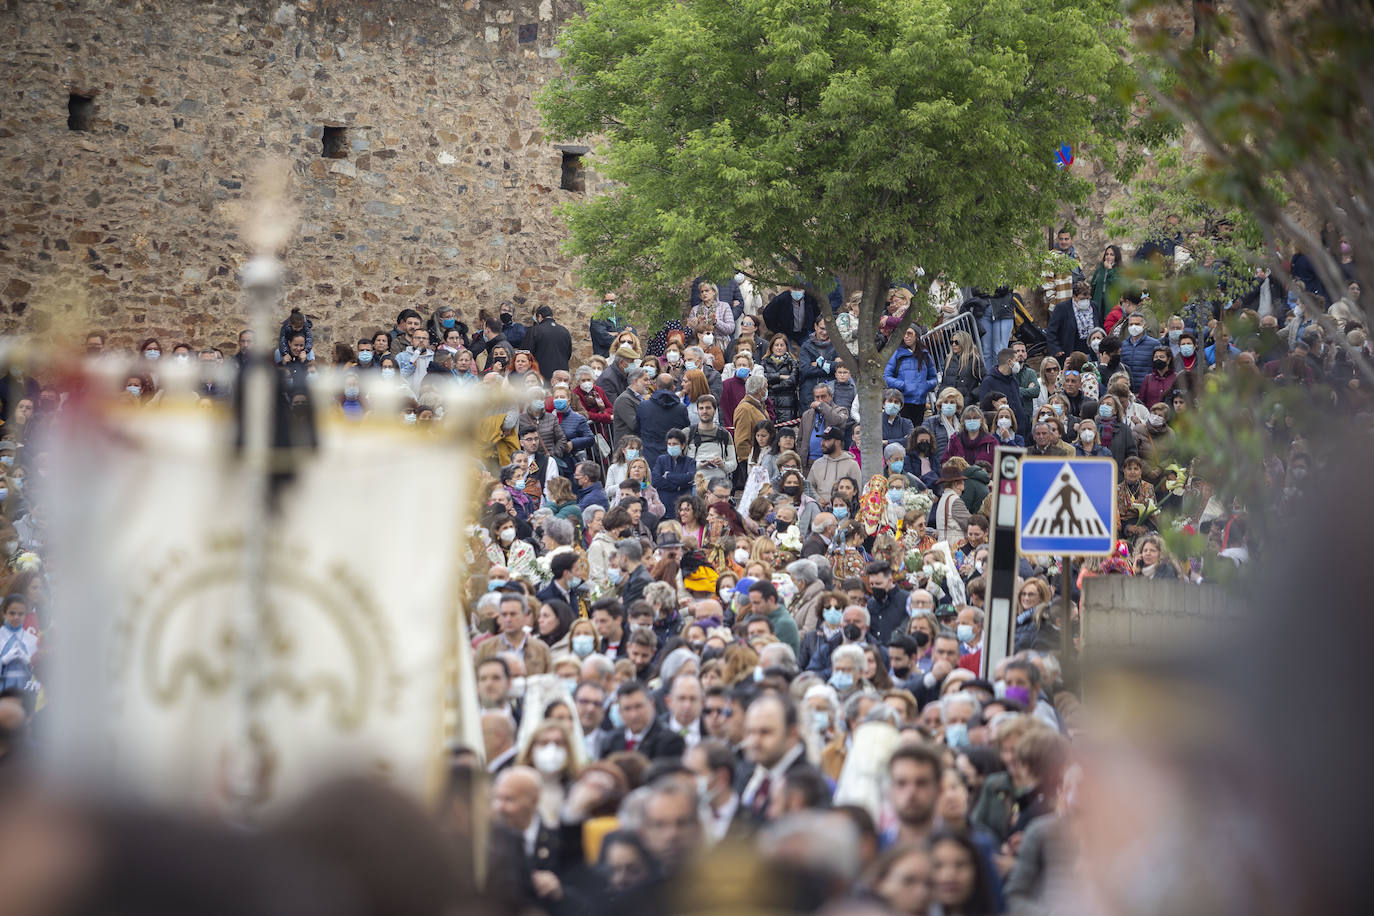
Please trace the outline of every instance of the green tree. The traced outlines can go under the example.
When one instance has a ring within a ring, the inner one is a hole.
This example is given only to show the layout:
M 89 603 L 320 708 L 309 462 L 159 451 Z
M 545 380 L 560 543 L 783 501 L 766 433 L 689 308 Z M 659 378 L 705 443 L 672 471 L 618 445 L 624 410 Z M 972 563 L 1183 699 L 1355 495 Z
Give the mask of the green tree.
M 1129 126 L 1120 5 L 1113 0 L 587 0 L 584 15 L 569 22 L 560 37 L 565 71 L 541 99 L 548 130 L 560 138 L 600 138 L 596 166 L 616 189 L 566 210 L 571 251 L 583 258 L 583 283 L 601 289 L 623 288 L 643 319 L 681 315 L 687 277 L 728 275 L 740 265 L 762 286 L 803 282 L 823 303 L 837 275 L 860 277 L 863 292 L 856 354 L 836 344 L 859 384 L 864 467 L 880 468 L 882 371 L 889 354 L 873 345 L 889 281 L 910 279 L 916 266 L 985 288 L 1028 275 L 1038 260 L 1043 228 L 1065 204 L 1084 200 L 1089 183 L 1055 167 L 1053 152 L 1063 142 L 1103 141 L 1094 148 L 1110 151 Z
M 1345 339 L 1319 310 L 1306 289 L 1295 286 L 1285 258 L 1296 250 L 1307 256 L 1332 300 L 1345 293 L 1348 271 L 1368 290 L 1374 278 L 1374 236 L 1374 169 L 1369 158 L 1374 136 L 1374 3 L 1369 0 L 1312 0 L 1303 4 L 1276 0 L 1230 0 L 1225 6 L 1208 4 L 1193 43 L 1182 43 L 1164 27 L 1167 16 L 1154 16 L 1155 26 L 1140 29 L 1136 57 L 1141 88 L 1155 103 L 1155 121 L 1172 120 L 1198 138 L 1205 151 L 1205 161 L 1197 173 L 1196 190 L 1215 205 L 1244 211 L 1262 233 L 1267 265 L 1286 281 L 1338 347 Z M 1135 13 L 1188 8 L 1186 0 L 1135 0 Z M 1366 385 L 1374 383 L 1374 368 L 1356 351 L 1350 351 Z M 1363 256 L 1342 264 L 1341 241 Z

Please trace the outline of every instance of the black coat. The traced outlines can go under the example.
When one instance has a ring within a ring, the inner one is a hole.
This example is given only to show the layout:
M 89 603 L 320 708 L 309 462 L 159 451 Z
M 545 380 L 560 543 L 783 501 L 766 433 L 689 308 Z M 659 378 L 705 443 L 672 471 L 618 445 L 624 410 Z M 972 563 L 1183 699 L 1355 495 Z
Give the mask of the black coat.
M 668 730 L 661 721 L 655 720 L 635 750 L 652 760 L 663 758 L 681 757 L 685 749 L 685 741 L 680 735 Z M 617 752 L 626 750 L 626 737 L 624 729 L 614 731 L 603 743 L 602 752 L 603 758 Z
M 898 587 L 894 586 L 881 601 L 875 596 L 870 598 L 867 606 L 870 616 L 870 631 L 881 645 L 885 645 L 890 637 L 907 618 L 906 604 L 910 593 Z
M 995 368 L 983 377 L 977 394 L 980 405 L 983 397 L 990 393 L 999 393 L 1006 396 L 1008 405 L 1015 415 L 1017 430 L 1023 433 L 1027 432 L 1029 427 L 1029 417 L 1023 406 L 1018 381 L 1015 375 L 1007 376 Z
M 1087 340 L 1079 335 L 1072 299 L 1067 299 L 1055 306 L 1050 315 L 1048 330 L 1050 356 L 1055 356 L 1062 365 L 1065 358 L 1074 352 L 1092 353 Z
M 818 313 L 818 303 L 812 292 L 805 292 L 803 298 L 803 318 L 801 331 L 793 328 L 793 300 L 789 291 L 785 291 L 772 298 L 762 311 L 763 321 L 770 331 L 787 335 L 799 347 L 810 335 L 814 329 Z
M 769 396 L 773 403 L 777 425 L 797 420 L 799 416 L 798 401 L 798 361 L 789 353 L 779 357 L 771 354 L 763 359 L 763 370 L 768 384 Z
M 547 382 L 555 371 L 567 371 L 572 353 L 572 338 L 568 329 L 558 324 L 551 318 L 546 318 L 536 323 L 526 336 L 526 347 L 539 366 L 540 373 Z

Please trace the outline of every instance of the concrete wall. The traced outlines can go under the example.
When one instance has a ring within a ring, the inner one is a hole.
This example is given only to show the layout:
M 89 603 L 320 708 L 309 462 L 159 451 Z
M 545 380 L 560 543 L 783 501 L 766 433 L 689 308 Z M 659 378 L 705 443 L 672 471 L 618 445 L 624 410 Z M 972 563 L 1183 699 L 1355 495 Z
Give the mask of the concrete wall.
M 1083 649 L 1086 658 L 1097 652 L 1117 653 L 1166 651 L 1187 644 L 1207 644 L 1217 639 L 1225 640 L 1225 633 L 1235 628 L 1242 611 L 1228 593 L 1216 586 L 1199 586 L 1177 581 L 1156 581 L 1116 575 L 1088 578 L 1084 584 L 1082 619 Z
M 453 304 L 471 324 L 479 307 L 514 301 L 521 316 L 549 302 L 571 327 L 583 329 L 593 294 L 576 288 L 572 261 L 558 250 L 565 233 L 553 207 L 578 195 L 560 190 L 561 152 L 544 136 L 533 99 L 558 68 L 555 32 L 576 7 L 566 0 L 0 0 L 0 74 L 5 88 L 0 127 L 0 330 L 53 331 L 70 342 L 88 325 L 110 331 L 114 345 L 131 345 L 143 337 L 229 346 L 243 322 L 235 272 L 252 252 L 253 177 L 263 159 L 279 157 L 288 161 L 295 230 L 284 248 L 291 299 L 315 320 L 316 347 L 393 324 L 396 312 L 409 305 L 427 315 L 441 303 Z M 89 131 L 68 130 L 68 103 L 71 92 L 95 99 Z M 324 127 L 346 127 L 346 157 L 322 157 Z

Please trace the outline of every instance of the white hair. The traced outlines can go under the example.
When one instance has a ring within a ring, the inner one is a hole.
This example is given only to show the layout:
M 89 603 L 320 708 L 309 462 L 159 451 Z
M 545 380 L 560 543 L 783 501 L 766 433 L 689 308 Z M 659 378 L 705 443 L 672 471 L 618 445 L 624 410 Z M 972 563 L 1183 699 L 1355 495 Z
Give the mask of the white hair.
M 818 697 L 823 699 L 827 703 L 833 719 L 839 720 L 842 714 L 842 709 L 837 692 L 828 684 L 821 683 L 809 687 L 805 692 L 802 699 L 804 705 L 811 699 Z
M 866 667 L 867 660 L 863 648 L 856 644 L 844 644 L 835 649 L 832 653 L 831 658 L 832 669 L 836 662 L 845 659 L 850 659 L 854 664 L 856 670 L 861 677 Z
M 853 820 L 835 813 L 822 811 L 801 811 L 786 816 L 770 824 L 760 832 L 757 842 L 758 850 L 766 858 L 778 863 L 800 868 L 809 873 L 818 873 L 851 882 L 857 877 L 862 863 L 860 857 L 860 838 Z
M 783 643 L 771 643 L 763 647 L 759 654 L 759 665 L 765 669 L 770 667 L 783 668 L 795 673 L 799 666 L 796 656 L 790 645 Z M 781 655 L 783 658 L 773 661 L 768 661 L 771 655 Z
M 816 563 L 809 559 L 798 559 L 788 564 L 785 569 L 788 574 L 801 580 L 808 585 L 818 580 L 819 574 Z
M 767 389 L 767 379 L 762 375 L 751 375 L 746 379 L 745 384 L 746 395 L 755 395 Z
M 945 723 L 948 719 L 948 710 L 957 703 L 965 703 L 969 705 L 972 711 L 972 717 L 977 717 L 981 711 L 981 703 L 975 695 L 967 691 L 961 691 L 949 695 L 940 700 L 941 721 Z

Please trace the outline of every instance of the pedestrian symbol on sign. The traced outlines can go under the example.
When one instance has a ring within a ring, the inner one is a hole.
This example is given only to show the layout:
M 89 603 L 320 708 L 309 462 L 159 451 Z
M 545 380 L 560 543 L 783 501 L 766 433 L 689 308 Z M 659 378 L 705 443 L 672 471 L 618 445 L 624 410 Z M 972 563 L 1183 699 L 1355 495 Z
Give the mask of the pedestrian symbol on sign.
M 1038 505 L 1022 529 L 1023 536 L 1076 537 L 1100 537 L 1108 535 L 1110 530 L 1087 496 L 1083 485 L 1071 466 L 1066 463 L 1060 468 L 1053 485 L 1048 488 Z

